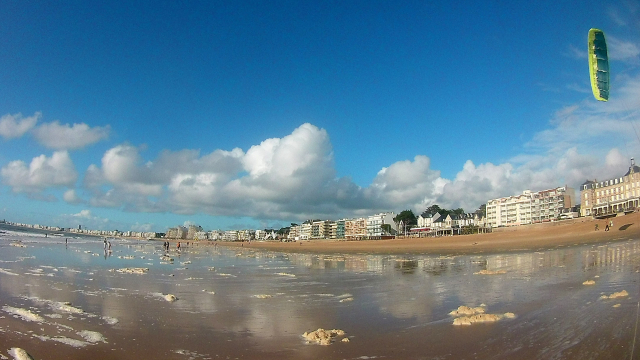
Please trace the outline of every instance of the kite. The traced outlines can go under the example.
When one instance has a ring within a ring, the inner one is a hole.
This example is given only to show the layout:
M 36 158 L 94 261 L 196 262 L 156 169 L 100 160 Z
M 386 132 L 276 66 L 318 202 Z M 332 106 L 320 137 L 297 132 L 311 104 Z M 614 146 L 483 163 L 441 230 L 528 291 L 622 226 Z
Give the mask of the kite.
M 609 83 L 610 81 L 609 66 L 605 37 L 603 31 L 593 28 L 589 30 L 588 40 L 589 64 L 591 83 L 593 94 L 596 100 L 603 101 L 608 101 L 609 95 Z

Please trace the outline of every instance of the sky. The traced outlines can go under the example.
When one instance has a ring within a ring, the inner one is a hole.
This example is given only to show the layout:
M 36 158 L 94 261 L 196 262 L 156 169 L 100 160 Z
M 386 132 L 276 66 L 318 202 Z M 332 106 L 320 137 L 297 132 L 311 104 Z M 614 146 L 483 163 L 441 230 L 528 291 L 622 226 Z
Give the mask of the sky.
M 176 225 L 197 224 L 208 230 L 278 228 L 310 219 L 341 219 L 409 209 L 417 215 L 433 204 L 472 212 L 490 199 L 567 185 L 577 189 L 585 181 L 623 176 L 632 157 L 640 158 L 640 1 L 523 2 L 419 1 L 135 1 L 121 2 L 59 1 L 0 1 L 0 219 L 57 226 L 163 232 Z M 606 32 L 611 72 L 611 101 L 598 103 L 591 94 L 587 57 L 587 37 L 590 27 Z

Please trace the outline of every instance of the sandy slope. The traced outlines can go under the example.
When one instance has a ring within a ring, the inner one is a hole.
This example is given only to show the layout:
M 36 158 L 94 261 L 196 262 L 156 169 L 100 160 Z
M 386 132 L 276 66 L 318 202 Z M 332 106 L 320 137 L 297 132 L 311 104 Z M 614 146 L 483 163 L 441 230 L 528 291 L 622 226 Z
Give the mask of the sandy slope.
M 272 242 L 232 243 L 217 243 L 224 246 L 275 250 L 273 251 L 328 253 L 334 252 L 353 253 L 384 253 L 388 254 L 419 253 L 449 254 L 480 253 L 533 250 L 554 248 L 563 246 L 635 239 L 640 238 L 640 212 L 613 218 L 614 225 L 611 231 L 604 232 L 605 225 L 609 220 L 594 220 L 587 218 L 583 218 L 561 222 L 531 225 L 497 229 L 494 233 L 430 238 L 416 238 L 385 240 L 353 241 L 335 240 L 315 240 L 290 243 Z M 596 222 L 600 226 L 599 232 L 594 230 Z

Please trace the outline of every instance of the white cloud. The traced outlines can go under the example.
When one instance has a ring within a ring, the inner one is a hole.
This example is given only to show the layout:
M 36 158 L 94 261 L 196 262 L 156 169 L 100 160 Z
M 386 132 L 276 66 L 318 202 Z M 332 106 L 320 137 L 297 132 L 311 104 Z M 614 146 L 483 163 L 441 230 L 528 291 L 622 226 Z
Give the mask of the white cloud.
M 11 162 L 0 170 L 3 181 L 6 185 L 11 186 L 14 192 L 26 192 L 30 193 L 37 192 L 49 187 L 73 186 L 78 176 L 73 163 L 71 159 L 66 151 L 54 152 L 50 158 L 43 155 L 33 158 L 28 167 L 25 162 L 19 160 Z
M 79 224 L 84 228 L 102 230 L 109 229 L 113 230 L 119 227 L 107 218 L 104 218 L 94 215 L 90 209 L 84 209 L 74 214 L 62 214 L 56 217 L 55 222 L 64 227 L 71 227 L 76 228 Z
M 587 179 L 603 179 L 623 173 L 628 166 L 628 158 L 640 152 L 640 143 L 633 131 L 640 105 L 640 77 L 619 77 L 616 97 L 604 104 L 591 99 L 559 109 L 550 120 L 547 129 L 533 135 L 520 154 L 503 163 L 478 163 L 468 160 L 453 179 L 443 178 L 437 169 L 432 169 L 430 158 L 424 155 L 396 162 L 380 170 L 369 186 L 361 188 L 348 178 L 336 178 L 332 146 L 327 131 L 305 123 L 283 138 L 270 138 L 248 149 L 217 150 L 204 155 L 195 150 L 163 151 L 153 159 L 144 159 L 142 149 L 129 145 L 118 145 L 105 152 L 100 166 L 91 165 L 85 174 L 84 185 L 93 195 L 89 203 L 95 206 L 113 207 L 135 212 L 170 212 L 182 214 L 204 213 L 213 215 L 246 216 L 261 220 L 301 221 L 311 218 L 336 218 L 370 214 L 380 211 L 399 211 L 409 208 L 418 213 L 435 203 L 447 208 L 461 207 L 470 212 L 491 198 L 517 194 L 525 190 L 537 191 L 565 185 L 577 187 Z
M 83 218 L 87 219 L 91 219 L 93 217 L 90 210 L 85 209 L 76 214 L 72 214 L 73 217 Z
M 16 138 L 20 137 L 30 130 L 34 127 L 41 116 L 41 112 L 36 112 L 33 116 L 25 118 L 24 119 L 21 113 L 15 114 L 14 115 L 8 114 L 5 115 L 0 118 L 0 135 L 6 139 Z
M 616 37 L 611 36 L 607 36 L 606 40 L 607 42 L 607 49 L 608 55 L 610 60 L 619 60 L 633 62 L 637 62 L 638 58 L 640 54 L 640 48 L 637 43 L 622 40 Z
M 75 204 L 82 203 L 82 199 L 77 196 L 75 189 L 68 189 L 63 195 L 63 200 L 68 203 L 73 204 Z
M 68 124 L 61 125 L 57 120 L 53 122 L 42 124 L 34 129 L 33 133 L 38 142 L 48 148 L 59 150 L 65 150 L 78 149 L 95 143 L 101 140 L 108 138 L 110 130 L 110 126 L 102 127 L 90 127 L 84 123 L 70 125 Z

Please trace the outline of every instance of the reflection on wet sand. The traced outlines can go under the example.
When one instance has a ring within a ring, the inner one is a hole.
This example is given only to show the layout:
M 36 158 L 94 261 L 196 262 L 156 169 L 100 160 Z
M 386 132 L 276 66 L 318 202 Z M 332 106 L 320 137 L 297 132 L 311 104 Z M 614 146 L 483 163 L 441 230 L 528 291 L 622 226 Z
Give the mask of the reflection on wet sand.
M 50 239 L 5 233 L 0 238 L 0 352 L 7 357 L 11 348 L 22 348 L 37 359 L 89 358 L 119 359 L 150 358 L 202 359 L 220 357 L 258 359 L 349 359 L 384 357 L 422 358 L 427 353 L 434 358 L 630 358 L 637 305 L 640 262 L 640 240 L 534 252 L 461 256 L 420 256 L 349 254 L 286 254 L 250 249 L 227 249 L 195 245 L 176 251 L 163 251 L 161 244 L 112 239 L 113 250 L 104 257 L 100 240 L 74 239 L 66 245 Z M 349 336 L 335 335 L 328 330 L 311 335 L 310 329 L 346 329 Z M 333 346 L 309 346 L 304 333 Z M 18 241 L 24 246 L 11 246 Z

